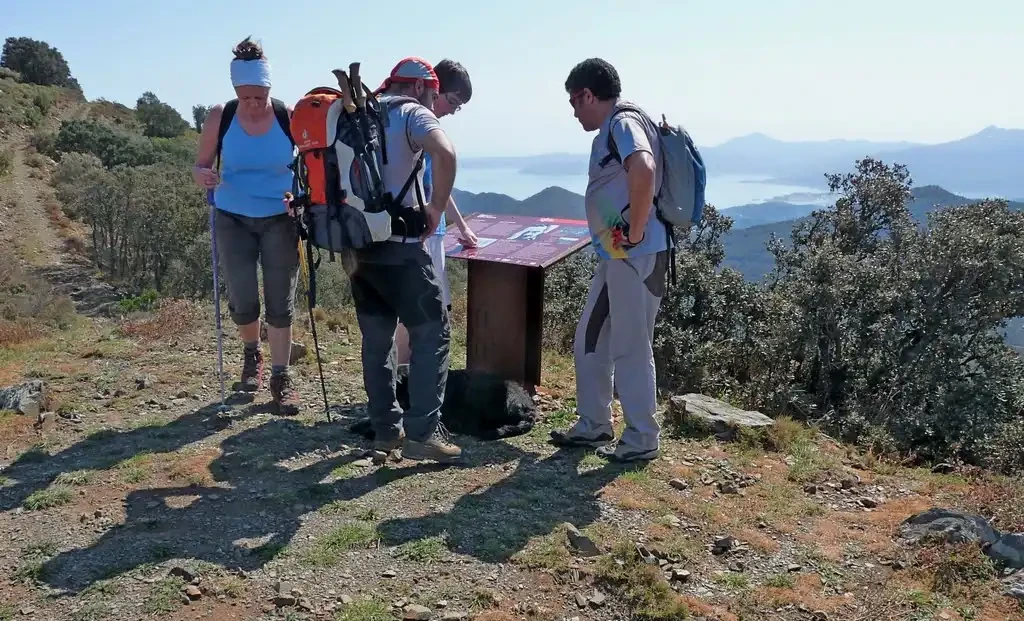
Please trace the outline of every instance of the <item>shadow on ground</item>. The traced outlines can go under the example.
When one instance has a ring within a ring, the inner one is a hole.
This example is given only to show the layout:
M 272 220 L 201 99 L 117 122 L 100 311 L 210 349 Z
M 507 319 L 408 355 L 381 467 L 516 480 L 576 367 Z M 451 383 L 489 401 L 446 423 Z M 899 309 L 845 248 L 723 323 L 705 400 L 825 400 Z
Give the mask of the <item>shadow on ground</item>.
M 353 500 L 404 477 L 447 467 L 431 463 L 375 469 L 362 476 L 323 483 L 333 469 L 360 458 L 358 451 L 335 456 L 324 450 L 325 445 L 336 446 L 350 437 L 343 422 L 306 424 L 293 419 L 274 419 L 231 436 L 221 443 L 222 455 L 208 466 L 215 480 L 228 486 L 158 488 L 134 491 L 125 500 L 127 514 L 125 523 L 108 531 L 90 547 L 64 552 L 44 563 L 41 574 L 44 582 L 67 593 L 77 593 L 99 580 L 110 578 L 146 564 L 173 558 L 194 559 L 213 563 L 228 569 L 249 571 L 262 567 L 290 542 L 301 525 L 304 516 L 332 502 Z M 523 453 L 503 443 L 487 450 L 467 454 L 469 467 L 516 459 Z
M 268 411 L 269 403 L 252 404 L 252 395 L 240 395 L 228 404 L 249 406 L 228 416 L 219 415 L 220 402 L 212 403 L 164 424 L 146 425 L 127 430 L 101 430 L 50 456 L 38 450 L 28 450 L 4 470 L 4 476 L 16 482 L 0 490 L 0 511 L 9 511 L 19 506 L 34 492 L 45 489 L 54 482 L 61 473 L 83 470 L 105 470 L 126 459 L 142 453 L 160 453 L 176 451 L 187 445 L 210 436 L 228 427 L 235 421 Z
M 569 522 L 582 529 L 601 517 L 596 493 L 623 473 L 644 466 L 609 463 L 603 467 L 580 474 L 578 467 L 587 450 L 577 448 L 559 450 L 545 459 L 537 460 L 535 454 L 526 454 L 511 475 L 479 493 L 466 495 L 459 499 L 450 511 L 414 518 L 404 518 L 385 521 L 378 528 L 382 541 L 389 545 L 398 545 L 447 532 L 447 546 L 454 552 L 468 555 L 486 563 L 505 563 L 514 555 L 525 548 L 531 538 L 549 534 L 563 522 Z

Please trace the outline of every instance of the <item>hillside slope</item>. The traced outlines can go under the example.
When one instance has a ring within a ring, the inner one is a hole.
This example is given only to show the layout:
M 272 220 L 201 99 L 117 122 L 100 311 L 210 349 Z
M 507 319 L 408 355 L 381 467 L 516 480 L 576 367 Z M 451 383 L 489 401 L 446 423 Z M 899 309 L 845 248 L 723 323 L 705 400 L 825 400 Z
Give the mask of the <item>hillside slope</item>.
M 348 425 L 366 415 L 358 326 L 349 305 L 322 302 L 345 287 L 338 263 L 321 266 L 321 306 L 316 309 L 331 418 L 325 416 L 305 312 L 295 324 L 295 338 L 310 350 L 292 368 L 307 407 L 294 419 L 273 416 L 266 389 L 249 396 L 229 394 L 226 411 L 219 409 L 215 315 L 207 300 L 125 298 L 112 315 L 76 316 L 43 324 L 41 315 L 31 316 L 16 340 L 7 328 L 8 313 L 34 309 L 48 292 L 47 281 L 12 278 L 12 266 L 41 269 L 66 265 L 82 226 L 50 207 L 49 164 L 35 149 L 21 125 L 9 165 L 0 181 L 9 209 L 3 220 L 9 245 L 0 246 L 0 388 L 35 381 L 44 388 L 39 413 L 0 412 L 0 620 L 110 621 L 173 620 L 493 621 L 582 619 L 840 621 L 887 619 L 1024 619 L 1012 593 L 1024 575 L 1003 575 L 978 545 L 911 545 L 898 538 L 903 520 L 932 506 L 957 507 L 1006 532 L 1024 531 L 1020 482 L 951 464 L 920 468 L 841 444 L 813 428 L 781 416 L 767 430 L 743 432 L 731 441 L 711 435 L 662 403 L 663 455 L 647 465 L 611 464 L 589 449 L 556 449 L 547 442 L 551 430 L 569 425 L 576 416 L 572 359 L 545 349 L 536 426 L 522 436 L 492 443 L 457 435 L 467 463 L 455 469 L 408 462 L 398 454 L 376 461 Z M 163 194 L 167 186 L 198 194 L 166 160 L 112 171 L 94 163 L 95 195 L 72 195 L 82 212 L 103 204 L 138 217 L 137 210 L 182 211 L 181 223 L 204 222 L 205 205 Z M 76 125 L 85 139 L 95 135 L 133 147 L 140 158 L 175 158 L 194 139 L 145 141 L 124 105 L 69 106 L 66 119 L 119 118 L 123 133 L 101 133 L 95 125 Z M 466 291 L 453 287 L 452 367 L 465 367 Z M 241 349 L 226 317 L 224 360 L 229 391 L 241 364 Z M 176 238 L 186 259 L 206 256 L 200 232 Z M 556 189 L 533 196 L 535 205 L 566 204 L 572 199 Z M 68 147 L 99 151 L 113 164 L 123 154 L 68 140 Z M 201 263 L 182 280 L 207 290 Z M 107 201 L 124 180 L 133 193 Z M 121 275 L 125 280 L 149 278 L 140 268 Z M 615 403 L 613 425 L 620 434 L 625 424 Z M 582 271 L 567 290 L 586 286 Z M 17 310 L 9 298 L 31 302 Z M 60 117 L 40 121 L 51 129 Z
M 81 100 L 79 94 L 68 89 L 17 83 L 9 79 L 0 81 L 0 144 L 4 145 L 0 156 L 10 162 L 6 174 L 0 177 L 0 243 L 11 249 L 29 275 L 43 279 L 51 285 L 56 295 L 68 295 L 82 313 L 91 315 L 102 311 L 118 297 L 113 288 L 97 279 L 94 268 L 84 255 L 84 227 L 65 216 L 50 184 L 55 163 L 36 149 L 39 137 L 56 130 L 63 120 L 89 115 L 90 104 Z

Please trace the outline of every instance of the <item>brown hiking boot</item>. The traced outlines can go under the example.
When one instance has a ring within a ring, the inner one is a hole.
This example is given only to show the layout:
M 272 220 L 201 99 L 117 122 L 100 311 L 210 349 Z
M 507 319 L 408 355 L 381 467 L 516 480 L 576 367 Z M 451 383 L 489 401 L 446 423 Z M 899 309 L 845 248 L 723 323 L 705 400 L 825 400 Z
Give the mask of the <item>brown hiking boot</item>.
M 301 405 L 301 401 L 299 396 L 293 385 L 293 381 L 289 371 L 272 375 L 270 379 L 269 386 L 272 395 L 273 401 L 277 407 L 278 414 L 284 416 L 293 416 L 298 414 Z
M 388 453 L 401 447 L 405 437 L 404 428 L 397 437 L 386 439 L 375 438 L 373 442 L 373 450 Z
M 374 463 L 379 465 L 382 464 L 390 457 L 395 461 L 400 461 L 403 457 L 401 451 L 402 444 L 405 439 L 404 429 L 398 436 L 390 439 L 383 440 L 378 437 L 373 441 L 371 452 Z
M 263 379 L 264 361 L 261 349 L 257 348 L 254 353 L 243 352 L 244 358 L 239 390 L 247 392 L 256 392 L 261 388 Z
M 423 460 L 431 460 L 439 462 L 451 462 L 458 461 L 462 455 L 462 449 L 452 442 L 450 434 L 439 422 L 437 428 L 431 437 L 421 442 L 406 440 L 402 453 L 404 458 L 416 461 Z

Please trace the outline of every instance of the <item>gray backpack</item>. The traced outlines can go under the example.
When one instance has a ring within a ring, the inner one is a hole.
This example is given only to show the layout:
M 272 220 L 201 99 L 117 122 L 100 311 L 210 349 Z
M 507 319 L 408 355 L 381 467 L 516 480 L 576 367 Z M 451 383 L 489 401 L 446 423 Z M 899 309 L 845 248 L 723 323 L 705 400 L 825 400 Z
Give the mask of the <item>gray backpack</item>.
M 674 241 L 674 227 L 688 231 L 692 226 L 700 224 L 705 203 L 706 170 L 702 157 L 690 136 L 682 126 L 671 127 L 664 116 L 661 124 L 655 124 L 645 112 L 639 108 L 627 104 L 619 106 L 611 117 L 610 125 L 614 123 L 615 117 L 626 111 L 634 112 L 654 127 L 658 135 L 661 149 L 662 183 L 655 196 L 654 201 L 657 216 L 666 226 L 670 239 Z M 610 155 L 600 164 L 605 165 L 610 157 L 621 165 L 622 161 L 609 130 L 607 146 Z M 671 276 L 675 284 L 675 270 L 674 243 L 672 243 Z

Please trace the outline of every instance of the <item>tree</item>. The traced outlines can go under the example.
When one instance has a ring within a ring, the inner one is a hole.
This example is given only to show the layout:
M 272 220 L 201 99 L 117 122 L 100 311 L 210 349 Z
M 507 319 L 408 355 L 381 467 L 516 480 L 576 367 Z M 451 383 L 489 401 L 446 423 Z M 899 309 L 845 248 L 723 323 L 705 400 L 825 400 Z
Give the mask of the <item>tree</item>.
M 190 126 L 173 107 L 160 101 L 154 93 L 146 91 L 138 99 L 136 105 L 136 116 L 144 127 L 144 134 L 149 137 L 173 138 L 184 134 Z
M 209 280 L 209 261 L 195 262 L 196 241 L 207 229 L 204 195 L 192 182 L 188 169 L 162 164 L 143 166 L 119 166 L 112 170 L 100 166 L 94 156 L 71 154 L 62 159 L 54 177 L 58 196 L 67 209 L 79 215 L 91 230 L 93 259 L 109 278 L 139 291 L 151 288 L 163 294 L 193 293 L 193 285 Z M 202 272 L 182 273 L 191 267 L 198 267 Z
M 5 41 L 0 59 L 0 65 L 20 73 L 22 81 L 41 85 L 65 87 L 81 91 L 79 83 L 71 75 L 70 69 L 62 54 L 55 48 L 44 42 L 25 37 L 8 37 Z
M 202 132 L 202 127 L 209 113 L 210 106 L 196 104 L 192 108 L 192 110 L 195 132 Z
M 771 248 L 777 263 L 768 287 L 790 303 L 795 319 L 786 358 L 794 365 L 794 383 L 811 397 L 823 422 L 850 441 L 878 440 L 893 448 L 932 458 L 958 457 L 975 462 L 984 461 L 989 440 L 1021 423 L 1024 364 L 998 334 L 1008 318 L 1024 314 L 1024 214 L 1010 210 L 1005 202 L 988 200 L 935 212 L 926 227 L 916 225 L 909 212 L 910 179 L 906 169 L 868 158 L 858 161 L 854 174 L 829 176 L 831 191 L 842 193 L 833 208 L 820 211 L 794 228 L 790 245 L 774 241 Z
M 151 140 L 132 132 L 115 128 L 101 121 L 74 119 L 62 122 L 54 144 L 55 149 L 61 153 L 77 152 L 82 153 L 90 153 L 97 156 L 109 169 L 123 164 L 131 166 L 153 164 L 159 159 L 157 152 Z

